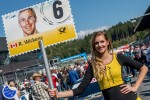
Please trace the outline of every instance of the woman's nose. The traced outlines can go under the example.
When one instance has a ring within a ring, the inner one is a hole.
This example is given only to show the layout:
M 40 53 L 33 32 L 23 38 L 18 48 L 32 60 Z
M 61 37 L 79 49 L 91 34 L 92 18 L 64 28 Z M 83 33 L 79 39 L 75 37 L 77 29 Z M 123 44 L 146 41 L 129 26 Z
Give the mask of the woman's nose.
M 99 41 L 98 46 L 100 47 L 102 45 Z

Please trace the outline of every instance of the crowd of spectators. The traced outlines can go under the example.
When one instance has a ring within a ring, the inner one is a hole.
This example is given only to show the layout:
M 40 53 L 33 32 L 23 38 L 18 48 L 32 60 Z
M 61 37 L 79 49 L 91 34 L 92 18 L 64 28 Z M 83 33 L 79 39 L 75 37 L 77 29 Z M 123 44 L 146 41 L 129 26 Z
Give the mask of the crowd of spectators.
M 150 69 L 150 42 L 146 44 L 143 44 L 134 46 L 130 45 L 132 46 L 129 46 L 129 48 L 120 52 L 116 52 L 118 53 L 121 53 L 132 58 L 133 59 L 138 61 L 144 64 Z M 125 66 L 125 70 L 124 70 L 127 75 L 131 77 L 133 77 L 137 76 L 137 72 L 138 73 L 135 69 L 130 68 L 127 66 Z
M 84 63 L 76 62 L 67 66 L 60 68 L 54 68 L 50 69 L 52 80 L 55 89 L 56 87 L 58 91 L 63 91 L 72 89 L 73 86 L 76 82 L 84 77 L 85 72 L 89 65 L 89 63 L 88 61 L 84 61 Z M 7 84 L 10 86 L 12 86 L 16 88 L 17 92 L 16 98 L 20 98 L 20 91 L 25 91 L 29 93 L 30 99 L 31 100 L 49 100 L 50 98 L 49 92 L 48 79 L 46 73 L 43 72 L 39 73 L 35 72 L 30 78 L 31 79 L 25 79 L 22 87 L 18 82 L 18 84 L 14 82 L 16 81 L 11 81 Z M 132 58 L 133 59 L 138 61 L 146 65 L 150 70 L 150 41 L 149 43 L 140 45 L 132 46 L 132 45 L 127 49 L 116 53 L 121 53 Z M 132 77 L 136 77 L 138 72 L 130 67 L 126 66 L 124 66 L 124 72 L 127 76 Z M 2 86 L 0 86 L 0 100 L 7 100 L 2 94 Z M 41 92 L 42 91 L 44 92 Z

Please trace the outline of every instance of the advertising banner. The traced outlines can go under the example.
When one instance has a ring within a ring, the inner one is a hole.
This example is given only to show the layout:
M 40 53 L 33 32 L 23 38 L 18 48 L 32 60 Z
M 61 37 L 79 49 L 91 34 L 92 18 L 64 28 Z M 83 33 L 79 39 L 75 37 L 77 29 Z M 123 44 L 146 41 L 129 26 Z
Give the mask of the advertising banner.
M 50 0 L 45 2 L 44 2 L 30 7 L 13 12 L 3 15 L 2 18 L 8 46 L 10 57 L 11 57 L 22 54 L 28 52 L 38 49 L 39 49 L 39 44 L 37 43 L 41 40 L 43 40 L 44 44 L 45 47 L 70 40 L 77 38 L 76 32 L 70 6 L 69 4 L 69 0 Z

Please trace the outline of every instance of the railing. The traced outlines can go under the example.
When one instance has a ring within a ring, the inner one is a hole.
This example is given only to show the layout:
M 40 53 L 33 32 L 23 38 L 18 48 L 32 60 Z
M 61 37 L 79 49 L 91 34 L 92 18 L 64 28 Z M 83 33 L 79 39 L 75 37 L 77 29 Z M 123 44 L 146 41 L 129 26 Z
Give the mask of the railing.
M 7 57 L 5 61 L 4 60 L 4 65 L 6 65 L 10 64 L 10 58 L 8 54 Z

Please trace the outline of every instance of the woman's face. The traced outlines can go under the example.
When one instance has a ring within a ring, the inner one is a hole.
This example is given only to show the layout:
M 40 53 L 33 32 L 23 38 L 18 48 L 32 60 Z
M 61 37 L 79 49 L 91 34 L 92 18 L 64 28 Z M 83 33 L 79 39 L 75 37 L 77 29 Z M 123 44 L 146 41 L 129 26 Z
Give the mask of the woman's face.
M 100 35 L 96 37 L 95 40 L 95 48 L 97 52 L 101 53 L 101 54 L 106 52 L 108 49 L 109 42 L 104 38 L 104 35 Z

